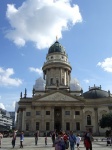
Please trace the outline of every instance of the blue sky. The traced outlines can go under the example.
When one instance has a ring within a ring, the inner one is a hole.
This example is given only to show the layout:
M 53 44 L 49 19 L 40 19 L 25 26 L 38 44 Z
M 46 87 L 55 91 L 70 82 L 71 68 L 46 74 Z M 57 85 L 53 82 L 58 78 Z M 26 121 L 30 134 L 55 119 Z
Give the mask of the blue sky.
M 59 41 L 65 48 L 68 55 L 69 61 L 72 67 L 72 71 L 71 78 L 79 81 L 79 83 L 82 88 L 84 92 L 87 91 L 89 86 L 100 86 L 101 84 L 103 90 L 110 90 L 112 94 L 112 10 L 111 8 L 112 4 L 112 0 L 56 0 L 25 0 L 27 1 L 19 0 L 0 0 L 0 106 L 5 109 L 9 111 L 13 111 L 15 102 L 19 101 L 20 95 L 20 91 L 24 93 L 24 89 L 27 88 L 27 96 L 30 97 L 32 96 L 32 89 L 36 79 L 42 76 L 42 72 L 41 68 L 46 60 L 46 56 L 48 49 L 55 41 L 57 35 L 59 40 Z

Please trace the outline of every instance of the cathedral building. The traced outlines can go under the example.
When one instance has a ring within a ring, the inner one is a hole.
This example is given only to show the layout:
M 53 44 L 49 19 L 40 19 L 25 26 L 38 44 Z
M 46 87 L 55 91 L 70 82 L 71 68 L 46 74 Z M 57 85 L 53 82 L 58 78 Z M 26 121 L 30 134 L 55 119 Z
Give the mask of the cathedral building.
M 24 97 L 21 92 L 20 99 L 18 103 L 17 120 L 16 125 L 18 130 L 21 131 L 21 130 L 28 134 L 34 133 L 37 130 L 39 130 L 42 136 L 45 132 L 55 131 L 54 130 L 58 131 L 60 130 L 69 131 L 71 130 L 77 133 L 82 133 L 87 129 L 91 130 L 94 135 L 100 135 L 104 133 L 106 129 L 105 130 L 99 127 L 99 121 L 103 115 L 107 113 L 112 112 L 112 96 L 110 91 L 105 91 L 101 89 L 101 86 L 97 87 L 98 86 L 89 87 L 89 91 L 84 93 L 81 87 L 72 83 L 71 82 L 71 75 L 72 67 L 68 60 L 68 56 L 63 46 L 57 41 L 49 48 L 47 55 L 45 63 L 44 63 L 42 68 L 43 72 L 43 79 L 41 78 L 37 79 L 32 91 L 32 97 L 27 97 L 27 90 L 25 89 Z

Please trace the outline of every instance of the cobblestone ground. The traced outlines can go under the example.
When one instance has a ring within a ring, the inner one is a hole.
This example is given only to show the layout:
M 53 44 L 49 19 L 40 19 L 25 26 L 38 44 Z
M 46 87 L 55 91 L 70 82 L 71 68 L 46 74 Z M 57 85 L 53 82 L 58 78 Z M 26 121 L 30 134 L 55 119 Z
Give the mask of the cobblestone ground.
M 33 137 L 25 137 L 24 140 L 23 145 L 24 145 L 23 149 L 26 150 L 55 150 L 54 146 L 53 148 L 52 146 L 52 142 L 50 137 L 48 137 L 47 143 L 46 147 L 45 144 L 44 137 L 39 137 L 38 144 L 39 145 L 35 146 L 34 139 Z M 100 138 L 96 138 L 100 140 L 96 141 L 96 139 L 93 143 L 93 150 L 112 150 L 112 146 L 106 146 L 106 141 L 101 141 Z M 11 144 L 11 139 L 13 138 L 9 138 L 9 137 L 7 138 L 3 138 L 2 141 L 2 145 L 1 150 L 8 150 L 13 149 Z M 16 150 L 20 150 L 19 145 L 19 137 L 17 137 L 16 142 L 15 148 L 14 149 Z M 81 141 L 80 148 L 80 150 L 85 150 L 85 148 L 83 144 L 83 141 Z M 77 150 L 77 148 L 74 149 Z M 68 150 L 70 150 L 69 148 Z

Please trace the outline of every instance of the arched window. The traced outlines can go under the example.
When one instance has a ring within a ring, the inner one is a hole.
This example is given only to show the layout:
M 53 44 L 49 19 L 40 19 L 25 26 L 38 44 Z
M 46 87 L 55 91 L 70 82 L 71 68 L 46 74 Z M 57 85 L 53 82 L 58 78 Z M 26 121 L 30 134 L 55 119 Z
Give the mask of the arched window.
M 91 116 L 89 115 L 87 115 L 87 125 L 91 125 Z

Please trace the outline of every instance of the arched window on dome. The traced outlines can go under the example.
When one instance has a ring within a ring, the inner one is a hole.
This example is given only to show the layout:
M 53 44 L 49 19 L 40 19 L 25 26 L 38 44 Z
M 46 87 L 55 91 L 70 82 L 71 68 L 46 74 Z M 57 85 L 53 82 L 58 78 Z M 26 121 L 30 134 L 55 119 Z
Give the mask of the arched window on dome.
M 91 125 L 91 116 L 89 115 L 87 115 L 87 125 Z

